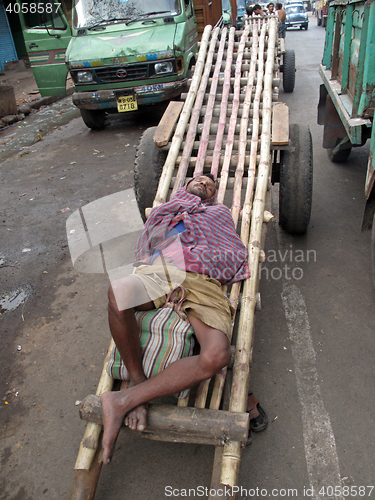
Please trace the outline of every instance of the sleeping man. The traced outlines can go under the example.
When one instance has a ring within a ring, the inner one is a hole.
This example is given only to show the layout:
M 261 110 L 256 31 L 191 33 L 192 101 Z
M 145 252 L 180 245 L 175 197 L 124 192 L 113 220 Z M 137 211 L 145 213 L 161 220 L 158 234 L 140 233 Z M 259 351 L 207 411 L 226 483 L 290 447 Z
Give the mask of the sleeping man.
M 231 331 L 234 311 L 222 289 L 222 284 L 231 284 L 249 277 L 248 252 L 238 235 L 229 209 L 224 204 L 215 204 L 216 184 L 212 174 L 194 177 L 186 186 L 178 190 L 169 202 L 153 209 L 135 248 L 136 269 L 134 274 L 114 281 L 109 290 L 109 326 L 114 340 L 131 378 L 131 387 L 117 392 L 107 392 L 102 395 L 102 403 L 104 423 L 103 446 L 103 463 L 108 464 L 112 457 L 117 436 L 123 422 L 133 430 L 144 430 L 147 423 L 147 403 L 153 399 L 177 393 L 213 376 L 230 361 L 231 355 L 229 336 Z M 182 306 L 194 330 L 200 349 L 199 355 L 182 358 L 172 363 L 156 376 L 147 379 L 142 368 L 141 348 L 134 310 L 148 310 L 160 308 L 166 303 L 171 277 L 165 271 L 165 260 L 172 261 L 184 272 L 181 285 L 185 294 Z M 183 258 L 177 263 L 173 244 L 161 253 L 157 249 L 163 241 L 174 238 L 177 233 Z

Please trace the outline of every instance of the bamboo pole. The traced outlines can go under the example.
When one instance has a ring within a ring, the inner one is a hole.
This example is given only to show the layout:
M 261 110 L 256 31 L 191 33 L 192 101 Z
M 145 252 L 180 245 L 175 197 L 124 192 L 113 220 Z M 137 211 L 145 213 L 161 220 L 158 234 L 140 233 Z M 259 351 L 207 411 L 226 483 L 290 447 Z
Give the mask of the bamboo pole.
M 77 470 L 83 469 L 84 470 L 89 470 L 98 447 L 100 433 L 101 433 L 102 426 L 94 423 L 89 422 L 86 427 L 83 437 L 80 444 L 80 447 L 74 469 Z M 101 375 L 95 395 L 99 396 L 105 392 L 112 390 L 114 381 L 107 373 L 107 367 L 112 349 L 114 346 L 114 342 L 112 338 L 105 358 Z
M 231 28 L 229 34 L 228 49 L 226 53 L 227 63 L 224 72 L 224 79 L 220 110 L 218 115 L 219 119 L 218 128 L 216 136 L 215 152 L 213 158 L 211 173 L 217 178 L 220 153 L 222 146 L 224 130 L 226 122 L 228 103 L 228 97 L 230 93 L 230 87 L 231 65 L 233 57 L 234 33 L 235 33 L 234 28 Z M 215 109 L 213 112 L 213 116 L 215 116 Z
M 263 47 L 262 42 L 264 39 L 264 32 L 262 36 L 258 47 L 258 36 L 256 32 L 254 36 L 254 41 L 252 49 L 250 70 L 248 77 L 241 123 L 239 150 L 239 158 L 235 176 L 235 184 L 233 198 L 232 209 L 231 211 L 236 227 L 237 225 L 241 202 L 241 189 L 236 188 L 242 183 L 242 179 L 244 172 L 244 160 L 246 151 L 247 141 L 248 117 L 250 110 L 251 99 L 255 77 L 257 56 L 261 61 L 263 58 Z M 254 103 L 254 112 L 252 128 L 254 137 L 254 121 L 259 120 L 257 113 L 256 103 Z M 263 72 L 258 71 L 258 81 L 257 88 L 263 84 L 259 82 L 260 78 L 262 81 Z M 258 128 L 256 128 L 256 137 L 258 140 Z M 250 163 L 252 160 L 252 153 L 250 156 Z M 247 244 L 247 240 L 241 240 L 246 244 Z M 258 64 L 262 68 L 261 63 Z M 258 96 L 256 92 L 255 97 Z
M 229 129 L 226 141 L 226 144 L 224 156 L 224 162 L 220 177 L 220 184 L 217 197 L 218 202 L 223 203 L 229 171 L 229 165 L 233 147 L 233 141 L 239 106 L 240 83 L 242 58 L 245 46 L 245 42 L 249 32 L 249 27 L 247 27 L 241 37 L 236 63 L 236 70 L 235 74 L 236 76 L 234 90 L 233 105 L 232 112 L 229 123 Z M 214 158 L 215 164 L 213 165 L 212 172 L 217 172 L 219 149 L 215 147 Z M 223 111 L 223 116 L 220 117 L 220 126 L 224 129 L 223 123 L 225 122 L 226 110 L 225 111 L 225 116 Z M 229 87 L 230 83 L 225 74 L 225 85 Z
M 242 138 L 244 145 L 240 154 L 237 158 L 237 165 L 234 183 L 234 192 L 233 197 L 240 205 L 243 171 L 243 166 L 245 162 L 246 139 L 247 133 L 248 115 L 250 104 L 252 81 L 253 78 L 250 74 L 250 80 L 246 80 L 250 87 L 247 87 L 247 95 L 244 102 L 249 101 L 244 107 L 244 111 L 242 114 L 240 129 L 240 140 Z M 215 382 L 210 404 L 210 408 L 214 409 L 219 408 L 226 377 L 227 371 L 226 368 L 216 375 Z M 228 160 L 230 163 L 229 151 L 226 147 L 226 154 L 223 167 L 221 174 L 221 180 L 218 199 L 221 202 L 228 183 Z M 238 303 L 241 283 L 235 283 L 232 287 L 230 297 L 230 302 L 236 312 Z M 248 36 L 250 27 L 243 33 L 239 47 L 243 54 L 244 47 L 246 47 L 246 36 Z M 238 67 L 236 73 L 238 83 L 241 79 L 237 77 L 242 71 L 242 57 L 237 57 L 237 61 L 241 66 Z M 240 84 L 235 89 L 235 96 L 239 95 L 239 90 Z M 238 214 L 234 219 L 235 226 L 237 224 Z M 253 52 L 256 61 L 256 48 Z M 231 129 L 231 123 L 229 129 Z
M 239 106 L 240 84 L 242 57 L 244 53 L 246 40 L 250 29 L 246 29 L 243 34 L 239 46 L 239 50 L 236 61 L 236 83 L 234 89 L 233 106 L 229 126 L 226 144 L 223 167 L 221 171 L 220 184 L 217 199 L 219 203 L 223 202 L 226 188 L 228 181 L 229 167 L 232 153 Z M 217 175 L 219 160 L 219 153 L 221 146 L 225 124 L 225 120 L 227 101 L 225 107 L 223 106 L 223 113 L 220 118 L 213 158 L 213 163 L 211 171 L 215 176 Z M 210 408 L 214 409 L 219 408 L 225 381 L 227 371 L 225 368 L 215 376 L 214 388 L 210 403 Z M 226 99 L 229 92 L 229 84 L 228 82 L 230 73 L 229 69 L 233 51 L 231 49 L 227 62 L 224 80 L 227 86 L 226 93 L 224 89 Z M 237 299 L 239 294 L 239 289 L 237 289 Z M 232 330 L 229 337 L 232 338 Z M 233 308 L 236 312 L 236 307 Z
M 231 211 L 235 226 L 237 226 L 241 204 L 241 193 L 246 154 L 246 149 L 250 108 L 251 103 L 252 89 L 254 83 L 256 66 L 258 54 L 257 45 L 258 47 L 258 37 L 256 32 L 252 45 L 252 49 L 250 70 L 246 82 L 246 90 L 240 127 L 239 152 L 234 183 L 233 202 Z M 211 402 L 211 407 L 216 408 L 219 403 L 219 397 L 221 397 L 225 379 L 222 374 L 216 375 L 215 385 Z M 232 285 L 230 297 L 231 305 L 237 310 L 241 285 L 241 283 L 236 283 Z M 243 33 L 248 36 L 250 24 L 248 30 Z M 244 47 L 246 45 L 246 41 L 242 39 Z M 242 240 L 246 246 L 248 240 Z M 220 187 L 224 190 L 224 182 Z M 237 78 L 237 82 L 242 79 Z M 249 226 L 250 221 L 246 222 Z M 260 57 L 263 57 L 261 52 Z
M 232 27 L 229 36 L 229 44 L 230 50 L 226 52 L 227 62 L 225 67 L 223 89 L 223 99 L 221 108 L 222 112 L 220 115 L 213 156 L 211 172 L 217 178 L 219 160 L 225 125 L 226 112 L 230 87 L 230 83 L 231 64 L 233 56 L 234 30 Z M 213 395 L 211 398 L 210 408 L 219 408 L 223 388 L 226 374 L 226 369 L 225 369 L 215 376 L 215 381 Z M 195 403 L 199 408 L 205 406 L 210 379 L 201 383 Z M 235 127 L 232 120 L 228 133 L 227 142 L 230 135 L 234 137 Z M 204 161 L 207 146 L 201 151 L 200 158 L 200 162 Z M 195 170 L 195 174 L 198 175 L 203 171 L 203 165 L 199 165 Z M 214 97 L 212 100 L 212 106 L 209 113 L 212 118 L 212 115 L 216 92 L 216 84 L 215 87 Z M 214 75 L 218 76 L 218 71 L 216 70 Z M 234 95 L 236 96 L 238 93 L 236 88 Z M 243 52 L 243 43 L 240 47 Z
M 270 164 L 270 145 L 272 93 L 272 74 L 275 56 L 277 25 L 277 20 L 272 17 L 269 21 L 269 35 L 263 95 L 263 133 L 261 139 L 261 162 L 258 169 L 258 178 L 252 215 L 249 248 L 249 260 L 251 276 L 244 284 L 243 297 L 243 303 L 241 307 L 236 356 L 230 406 L 230 411 L 240 412 L 245 410 L 249 379 L 249 362 L 253 335 L 255 307 L 256 303 L 255 298 L 258 285 L 259 252 L 262 233 L 266 192 L 268 183 Z M 241 446 L 239 442 L 230 442 L 225 445 L 222 460 L 221 483 L 230 486 L 235 486 L 238 477 L 241 452 Z
M 210 378 L 205 380 L 200 383 L 198 388 L 197 393 L 195 400 L 194 407 L 197 408 L 205 408 L 207 397 L 209 387 L 211 379 Z
M 195 169 L 194 175 L 199 177 L 203 172 L 203 165 L 206 153 L 211 124 L 216 97 L 216 93 L 217 89 L 220 71 L 224 53 L 224 46 L 227 34 L 227 30 L 226 28 L 222 31 L 220 44 L 214 71 L 213 77 L 209 79 L 211 82 L 210 90 L 207 105 L 207 111 L 204 120 L 202 134 L 200 139 L 200 143 L 197 156 L 197 163 Z
M 164 165 L 153 206 L 158 206 L 166 201 L 168 194 L 170 182 L 175 166 L 175 161 L 179 153 L 180 147 L 196 96 L 199 85 L 204 68 L 209 38 L 212 28 L 209 24 L 205 28 L 200 44 L 200 48 L 196 65 L 189 92 L 179 119 L 169 152 Z
M 213 156 L 206 156 L 204 167 L 210 172 L 213 160 Z M 237 155 L 232 155 L 229 166 L 231 171 L 235 168 L 237 164 Z M 234 182 L 234 178 L 229 177 L 227 183 L 227 188 L 233 189 Z M 190 157 L 190 167 L 194 168 L 196 160 L 196 157 Z M 245 161 L 245 165 L 248 166 L 250 161 L 250 156 L 246 154 Z M 223 165 L 224 159 L 222 156 L 219 161 L 219 167 Z M 175 181 L 175 177 L 172 177 L 171 186 L 174 186 Z M 178 165 L 181 157 L 178 157 L 176 161 L 176 165 Z M 186 177 L 185 179 L 186 183 L 192 177 Z M 257 164 L 260 160 L 259 154 L 257 157 Z
M 207 149 L 210 153 L 213 151 L 215 155 L 216 150 L 217 151 L 216 147 L 215 142 L 210 140 L 207 144 Z M 238 138 L 232 140 L 232 151 L 238 151 L 240 143 Z M 192 150 L 197 151 L 199 147 L 200 141 L 194 141 L 193 145 Z M 185 162 L 185 158 L 182 153 L 181 158 L 181 160 Z M 235 124 L 234 129 L 235 130 L 236 129 L 236 125 Z M 228 161 L 230 162 L 230 158 Z M 219 152 L 220 154 L 220 149 Z M 189 162 L 188 165 L 189 167 Z
M 214 111 L 221 108 L 223 98 L 223 94 L 221 93 L 217 93 L 216 96 L 216 101 L 217 105 L 214 109 Z M 234 94 L 229 92 L 228 97 L 228 105 L 230 106 L 233 100 Z M 240 110 L 243 102 L 244 102 L 245 96 L 244 94 L 240 94 L 239 98 L 240 102 Z M 202 109 L 206 112 L 207 110 L 206 104 L 208 99 L 204 97 Z M 244 84 L 245 87 L 247 81 L 247 77 L 243 79 L 245 83 Z M 186 98 L 187 94 L 182 94 L 181 98 Z M 253 106 L 251 104 L 250 108 L 251 110 Z M 278 75 L 277 77 L 274 77 L 279 79 Z
M 272 81 L 272 87 L 279 87 L 280 85 L 280 78 L 276 77 L 274 77 Z M 250 70 L 250 66 L 251 65 L 247 64 L 246 65 L 242 65 L 242 70 L 243 72 L 248 71 Z M 240 82 L 241 85 L 246 85 L 246 79 L 245 77 L 241 77 Z M 218 84 L 221 85 L 224 83 L 224 77 L 223 79 L 222 77 L 218 79 Z M 236 79 L 234 77 L 230 79 L 231 86 L 232 85 L 234 84 Z M 210 78 L 208 82 L 208 83 L 212 83 L 212 78 Z M 233 70 L 235 70 L 235 65 L 232 66 Z M 257 83 L 257 81 L 254 82 Z
M 182 155 L 182 161 L 180 164 L 177 175 L 177 181 L 172 194 L 183 185 L 189 163 L 189 159 L 194 145 L 194 140 L 196 135 L 198 122 L 200 115 L 200 111 L 211 71 L 212 62 L 215 49 L 216 40 L 217 40 L 219 32 L 219 28 L 215 28 L 213 32 L 206 60 L 205 67 L 198 91 L 194 107 L 191 115 L 191 119 L 186 137 Z
M 241 237 L 242 241 L 248 242 L 250 227 L 250 219 L 252 207 L 252 203 L 254 192 L 255 179 L 257 162 L 256 162 L 259 140 L 260 120 L 260 99 L 263 89 L 263 75 L 264 71 L 263 60 L 263 56 L 265 44 L 265 37 L 266 25 L 263 25 L 258 51 L 259 57 L 258 76 L 254 101 L 252 128 L 252 133 L 250 151 L 250 162 L 248 172 L 248 176 L 249 180 L 245 194 L 243 209 L 243 214 L 241 228 Z

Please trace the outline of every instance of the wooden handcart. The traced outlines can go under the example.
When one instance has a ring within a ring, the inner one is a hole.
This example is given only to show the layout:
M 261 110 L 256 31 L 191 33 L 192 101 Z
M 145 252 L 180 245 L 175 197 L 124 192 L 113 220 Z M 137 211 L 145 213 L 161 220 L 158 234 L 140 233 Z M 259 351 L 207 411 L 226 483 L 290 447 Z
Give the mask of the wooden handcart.
M 260 307 L 260 297 L 258 292 L 260 263 L 265 260 L 264 245 L 267 224 L 274 219 L 270 209 L 271 189 L 271 170 L 274 165 L 273 181 L 278 180 L 289 153 L 288 107 L 277 102 L 280 82 L 280 59 L 285 49 L 277 35 L 277 17 L 247 19 L 241 32 L 207 26 L 203 35 L 193 77 L 184 102 L 170 103 L 158 127 L 146 130 L 141 140 L 136 159 L 136 192 L 139 206 L 142 211 L 152 205 L 148 193 L 158 186 L 153 206 L 162 204 L 191 177 L 210 172 L 219 178 L 218 201 L 230 206 L 234 222 L 249 253 L 251 276 L 248 280 L 233 285 L 226 291 L 237 313 L 232 336 L 233 362 L 217 374 L 215 379 L 202 382 L 196 392 L 194 400 L 191 393 L 175 405 L 150 405 L 148 427 L 141 435 L 150 439 L 187 443 L 208 444 L 216 446 L 211 486 L 213 492 L 223 485 L 233 486 L 237 485 L 242 450 L 246 443 L 249 427 L 249 416 L 246 412 L 254 331 L 255 310 Z M 101 467 L 100 435 L 102 430 L 99 394 L 112 389 L 114 381 L 106 374 L 107 358 L 95 396 L 90 396 L 82 403 L 81 414 L 88 422 L 75 467 L 76 473 L 70 500 L 93 499 Z M 306 217 L 302 220 L 296 207 L 292 210 L 283 205 L 281 209 L 292 232 L 304 232 L 308 222 Z

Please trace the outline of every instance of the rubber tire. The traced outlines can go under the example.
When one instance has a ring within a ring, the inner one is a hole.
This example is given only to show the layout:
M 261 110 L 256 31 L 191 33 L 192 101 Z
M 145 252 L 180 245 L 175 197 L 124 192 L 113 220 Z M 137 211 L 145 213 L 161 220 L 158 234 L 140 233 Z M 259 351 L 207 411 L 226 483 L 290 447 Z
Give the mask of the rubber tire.
M 371 252 L 372 270 L 372 274 L 374 290 L 375 288 L 375 213 L 374 215 L 372 228 L 371 239 Z
M 150 127 L 144 131 L 141 137 L 137 148 L 134 167 L 134 190 L 139 210 L 144 223 L 146 220 L 145 209 L 152 206 L 157 190 L 159 181 L 167 155 L 167 151 L 160 150 L 154 145 L 153 138 L 157 127 Z
M 87 127 L 93 129 L 100 129 L 104 127 L 106 114 L 104 110 L 96 110 L 80 109 L 81 115 L 84 122 Z
M 334 163 L 342 163 L 347 161 L 351 152 L 352 147 L 347 149 L 344 149 L 340 150 L 334 154 L 332 153 L 333 149 L 327 149 L 328 156 L 330 160 Z
M 318 17 L 317 18 L 317 26 L 321 26 L 322 24 L 322 19 Z
M 308 126 L 302 125 L 291 124 L 289 128 L 290 149 L 283 152 L 280 168 L 279 207 L 279 223 L 284 231 L 293 234 L 305 234 L 310 220 L 312 201 L 313 171 L 313 153 L 311 132 Z
M 295 54 L 294 50 L 286 50 L 286 51 L 283 57 L 283 86 L 284 92 L 290 93 L 293 92 L 295 85 Z
M 326 27 L 327 21 L 326 17 L 325 19 L 324 17 L 321 22 L 322 27 Z

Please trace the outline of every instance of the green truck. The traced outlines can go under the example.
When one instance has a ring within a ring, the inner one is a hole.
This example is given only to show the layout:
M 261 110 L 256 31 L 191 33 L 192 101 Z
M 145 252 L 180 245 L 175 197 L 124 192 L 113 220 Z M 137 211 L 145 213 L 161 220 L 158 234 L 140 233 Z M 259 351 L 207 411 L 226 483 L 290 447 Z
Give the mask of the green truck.
M 190 68 L 194 65 L 198 48 L 198 38 L 197 23 L 192 0 L 83 0 L 62 0 L 58 2 L 43 0 L 27 8 L 21 8 L 26 5 L 18 0 L 20 18 L 28 54 L 41 95 L 60 95 L 65 93 L 68 70 L 74 83 L 73 103 L 80 109 L 83 120 L 87 126 L 94 129 L 104 127 L 106 113 L 135 111 L 139 108 L 176 98 L 186 89 Z
M 375 98 L 375 4 L 373 0 L 335 0 L 329 3 L 324 53 L 320 71 L 323 82 L 320 88 L 320 98 L 318 108 L 318 123 L 324 126 L 323 145 L 328 151 L 329 158 L 334 162 L 342 162 L 347 160 L 352 148 L 364 145 L 369 138 L 370 142 L 370 150 L 365 187 L 366 201 L 362 229 L 372 229 L 372 250 L 373 278 L 375 287 L 375 124 L 374 120 Z

